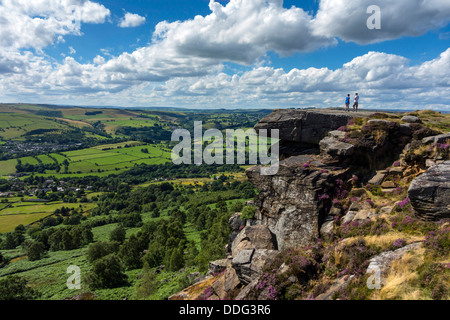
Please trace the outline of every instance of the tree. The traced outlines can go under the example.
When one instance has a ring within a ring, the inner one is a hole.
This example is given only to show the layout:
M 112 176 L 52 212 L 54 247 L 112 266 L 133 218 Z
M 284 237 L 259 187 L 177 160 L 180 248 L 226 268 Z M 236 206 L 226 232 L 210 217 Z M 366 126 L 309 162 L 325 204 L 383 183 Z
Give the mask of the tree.
M 88 261 L 92 263 L 106 256 L 117 252 L 119 248 L 119 244 L 116 242 L 99 242 L 91 244 L 90 244 L 86 253 Z
M 142 257 L 143 249 L 139 240 L 135 235 L 132 235 L 129 240 L 124 243 L 121 247 L 118 254 L 127 268 L 130 270 L 142 268 L 142 263 L 141 259 Z
M 113 230 L 110 234 L 110 241 L 114 241 L 119 243 L 123 243 L 125 241 L 126 233 L 125 229 L 121 226 L 119 225 L 118 227 Z
M 145 299 L 147 298 L 153 293 L 157 290 L 157 284 L 156 273 L 149 267 L 147 263 L 144 266 L 143 271 L 143 275 L 141 279 L 140 283 L 138 286 L 136 294 L 138 299 Z
M 35 261 L 40 260 L 42 256 L 45 252 L 45 247 L 43 243 L 38 241 L 35 241 L 33 242 L 27 246 L 26 251 L 28 258 L 29 261 Z
M 169 271 L 173 271 L 174 272 L 180 270 L 184 265 L 184 255 L 183 246 L 178 247 L 180 248 L 176 248 L 172 250 L 172 253 L 169 261 L 169 265 L 168 267 Z
M 15 276 L 11 276 L 0 280 L 0 300 L 31 300 L 35 299 L 39 297 L 39 293 L 28 286 L 26 280 L 22 278 Z
M 155 241 L 149 245 L 149 249 L 147 253 L 145 255 L 143 259 L 151 268 L 160 266 L 163 261 L 164 257 L 165 248 L 159 243 Z
M 8 233 L 6 236 L 5 241 L 2 242 L 2 246 L 4 250 L 8 250 L 15 249 L 17 246 L 14 235 L 12 233 Z
M 96 261 L 93 266 L 92 273 L 88 276 L 87 280 L 91 289 L 108 289 L 121 287 L 127 285 L 127 276 L 124 272 L 124 268 L 119 258 L 115 254 L 111 254 Z
M 61 249 L 64 250 L 70 250 L 74 249 L 72 236 L 71 235 L 70 231 L 67 230 L 63 232 L 61 241 L 60 246 Z
M 23 224 L 18 225 L 15 229 L 15 232 L 19 233 L 23 233 L 21 234 L 25 233 L 26 230 Z

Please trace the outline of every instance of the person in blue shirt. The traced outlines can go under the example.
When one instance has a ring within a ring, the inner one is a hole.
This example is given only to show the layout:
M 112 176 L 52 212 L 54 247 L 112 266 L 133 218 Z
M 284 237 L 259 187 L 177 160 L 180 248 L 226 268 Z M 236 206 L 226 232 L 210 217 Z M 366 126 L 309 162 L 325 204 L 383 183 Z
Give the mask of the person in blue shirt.
M 349 108 L 350 104 L 350 94 L 348 94 L 347 98 L 346 96 L 345 105 L 345 110 L 346 112 L 350 112 Z

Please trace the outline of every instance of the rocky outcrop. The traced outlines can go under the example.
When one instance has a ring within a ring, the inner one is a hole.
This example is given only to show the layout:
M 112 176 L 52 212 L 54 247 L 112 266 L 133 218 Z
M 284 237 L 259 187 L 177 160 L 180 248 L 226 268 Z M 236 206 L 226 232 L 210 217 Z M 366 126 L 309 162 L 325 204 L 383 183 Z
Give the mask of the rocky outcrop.
M 242 213 L 238 212 L 238 213 L 233 214 L 229 220 L 228 224 L 230 228 L 231 232 L 228 245 L 227 246 L 227 252 L 231 252 L 232 244 L 235 239 L 241 231 L 245 226 L 246 222 L 242 219 L 241 218 Z
M 342 223 L 348 223 L 354 221 L 364 221 L 369 220 L 376 217 L 377 216 L 376 209 L 372 208 L 372 206 L 367 202 L 363 202 L 362 204 L 357 202 L 354 202 L 350 207 L 347 213 L 344 217 L 342 221 Z
M 450 218 L 450 161 L 445 161 L 444 163 L 433 166 L 430 168 L 423 174 L 413 180 L 408 191 L 408 197 L 414 209 L 421 218 L 434 221 L 446 218 Z
M 235 214 L 229 220 L 231 235 L 227 250 L 228 258 L 210 263 L 209 278 L 187 289 L 189 295 L 210 300 L 219 299 L 265 299 L 271 296 L 266 293 L 267 274 L 281 282 L 280 287 L 297 290 L 316 275 L 317 269 L 307 269 L 308 259 L 299 255 L 288 263 L 285 254 L 294 254 L 298 248 L 312 248 L 310 254 L 317 250 L 324 250 L 322 244 L 340 237 L 344 227 L 376 226 L 380 218 L 394 214 L 397 207 L 392 202 L 376 205 L 366 189 L 391 193 L 407 184 L 423 170 L 423 166 L 409 165 L 404 156 L 400 157 L 407 144 L 420 143 L 427 144 L 447 143 L 449 135 L 442 135 L 421 139 L 427 136 L 416 132 L 426 128 L 419 124 L 420 118 L 404 117 L 403 122 L 373 119 L 359 129 L 360 120 L 356 121 L 357 125 L 350 127 L 349 120 L 355 117 L 366 117 L 371 114 L 302 110 L 279 110 L 266 117 L 254 128 L 258 131 L 268 129 L 279 129 L 281 159 L 278 172 L 274 175 L 261 175 L 262 166 L 255 166 L 246 171 L 247 178 L 259 191 L 252 204 L 258 208 L 255 217 L 251 222 L 242 220 L 240 212 Z M 428 220 L 438 220 L 450 217 L 450 162 L 440 158 L 432 161 L 442 161 L 414 180 L 409 189 L 409 198 L 418 215 Z M 347 269 L 338 271 L 333 277 L 324 277 L 308 299 L 331 300 L 349 288 L 354 279 L 358 280 L 365 269 L 360 268 L 357 274 L 349 274 Z M 394 261 L 401 259 L 406 253 L 420 247 L 422 243 L 416 243 L 397 250 L 384 252 L 374 257 L 377 252 L 371 252 L 367 274 L 377 273 L 385 280 Z M 322 258 L 328 257 L 331 269 L 346 254 L 334 249 L 334 263 L 331 258 L 332 252 L 326 252 Z M 352 239 L 347 238 L 340 241 L 343 245 Z M 298 274 L 309 274 L 304 280 Z M 314 255 L 311 265 L 317 262 Z M 293 271 L 301 266 L 301 272 Z M 364 246 L 357 249 L 366 250 Z
M 267 226 L 261 225 L 255 226 L 250 226 L 243 229 L 237 236 L 234 240 L 231 247 L 231 252 L 233 256 L 237 256 L 241 251 L 251 249 L 259 249 L 276 250 L 277 248 L 275 236 L 271 232 Z
M 421 119 L 419 117 L 413 116 L 405 116 L 400 119 L 404 122 L 409 123 L 422 123 Z
M 228 268 L 230 264 L 229 261 L 229 259 L 220 259 L 222 260 L 217 260 L 209 263 L 209 269 L 207 275 L 208 276 L 214 276 L 222 272 Z
M 261 276 L 264 266 L 277 256 L 279 252 L 275 250 L 259 249 L 247 249 L 239 252 L 237 256 L 233 258 L 232 263 L 233 269 L 235 270 L 238 277 L 243 284 L 248 284 Z
M 351 156 L 354 152 L 355 148 L 353 144 L 345 143 L 340 141 L 335 137 L 330 136 L 320 141 L 320 148 L 322 153 L 327 154 L 333 157 L 346 157 Z
M 445 133 L 447 134 L 443 134 L 435 136 L 427 137 L 423 139 L 422 138 L 422 143 L 425 144 L 433 144 L 431 143 L 437 144 L 441 144 L 445 143 L 450 140 L 450 133 Z
M 335 130 L 347 124 L 356 115 L 343 112 L 331 111 L 321 110 L 323 111 L 299 110 L 276 110 L 276 111 L 262 119 L 255 127 L 256 132 L 263 129 L 278 129 L 280 132 L 280 140 L 287 141 L 308 145 L 318 145 L 328 132 Z M 364 116 L 362 113 L 357 116 Z
M 324 195 L 325 190 L 333 190 L 335 181 L 346 174 L 346 170 L 327 166 L 327 164 L 320 161 L 315 156 L 296 156 L 281 162 L 278 173 L 273 176 L 261 176 L 259 166 L 248 169 L 246 173 L 249 180 L 259 189 L 260 193 L 255 199 L 255 204 L 258 209 L 256 216 L 258 224 L 265 225 L 275 236 L 279 251 L 287 248 L 310 244 L 318 238 L 321 225 L 325 220 L 327 212 L 319 198 Z

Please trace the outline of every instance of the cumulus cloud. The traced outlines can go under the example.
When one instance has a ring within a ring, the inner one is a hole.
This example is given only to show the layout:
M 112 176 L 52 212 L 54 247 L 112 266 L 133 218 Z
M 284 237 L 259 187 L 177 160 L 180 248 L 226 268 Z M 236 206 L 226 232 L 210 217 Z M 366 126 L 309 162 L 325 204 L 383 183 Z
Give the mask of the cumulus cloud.
M 337 37 L 345 41 L 352 41 L 361 44 L 373 43 L 395 39 L 405 36 L 418 36 L 427 32 L 447 25 L 450 21 L 450 2 L 446 0 L 398 0 L 394 1 L 388 0 L 354 0 L 350 1 L 344 0 L 321 0 L 317 14 L 312 24 L 315 35 L 329 37 Z M 381 29 L 377 30 L 372 30 L 367 27 L 367 21 L 371 15 L 367 13 L 367 9 L 374 4 L 380 8 L 381 12 Z
M 217 99 L 230 106 L 242 105 L 251 106 L 252 101 L 258 101 L 259 106 L 267 102 L 267 106 L 329 107 L 341 105 L 342 96 L 348 93 L 361 92 L 363 105 L 371 107 L 387 108 L 391 107 L 402 108 L 416 106 L 422 109 L 426 103 L 448 109 L 450 98 L 444 93 L 450 91 L 450 76 L 447 71 L 450 66 L 450 48 L 437 58 L 411 67 L 409 60 L 401 56 L 377 52 L 370 52 L 354 59 L 335 70 L 324 68 L 294 69 L 286 71 L 282 68 L 264 67 L 255 68 L 240 75 L 229 76 L 223 73 L 198 79 L 194 78 L 174 79 L 159 87 L 158 92 L 167 96 L 191 97 L 202 96 L 211 100 L 205 99 L 205 103 L 212 104 L 211 99 Z
M 136 27 L 141 25 L 145 23 L 146 19 L 146 18 L 141 16 L 137 14 L 129 13 L 127 12 L 124 17 L 120 20 L 119 25 L 119 27 L 124 28 Z
M 16 49 L 29 48 L 41 49 L 52 44 L 56 41 L 63 42 L 63 36 L 70 34 L 81 35 L 80 27 L 81 23 L 103 23 L 110 14 L 110 11 L 102 5 L 86 0 L 4 0 L 0 2 L 0 48 Z
M 247 64 L 251 64 L 257 59 L 269 51 L 274 51 L 282 55 L 287 55 L 299 51 L 303 52 L 312 51 L 318 48 L 334 44 L 335 40 L 319 35 L 313 35 L 310 21 L 314 18 L 300 8 L 292 7 L 288 9 L 284 8 L 282 0 L 232 0 L 225 6 L 211 0 L 209 4 L 212 13 L 204 17 L 198 16 L 193 19 L 182 22 L 161 22 L 156 27 L 154 38 L 164 42 L 180 54 L 188 56 L 193 56 Z
M 359 43 L 369 43 L 411 35 L 417 35 L 446 24 L 449 20 L 449 3 L 445 0 L 399 0 L 395 1 L 377 0 L 382 12 L 382 30 L 367 30 L 367 8 L 373 1 L 321 0 L 318 12 L 315 16 L 297 7 L 283 8 L 283 0 L 230 0 L 225 6 L 213 0 L 209 2 L 211 14 L 184 21 L 162 22 L 156 25 L 151 44 L 113 57 L 105 50 L 89 63 L 81 63 L 68 56 L 60 64 L 33 52 L 27 48 L 40 50 L 56 42 L 64 42 L 64 35 L 81 35 L 80 23 L 102 23 L 111 13 L 104 6 L 88 0 L 2 0 L 0 4 L 0 87 L 4 95 L 18 96 L 43 94 L 49 97 L 95 99 L 102 97 L 102 103 L 115 104 L 122 100 L 124 105 L 154 102 L 163 105 L 167 102 L 198 105 L 247 106 L 331 106 L 341 99 L 342 93 L 361 91 L 367 104 L 382 100 L 391 105 L 394 100 L 408 99 L 411 104 L 415 99 L 443 106 L 450 101 L 438 93 L 449 94 L 450 79 L 447 74 L 450 66 L 450 48 L 435 59 L 412 67 L 408 58 L 381 52 L 370 52 L 354 59 L 334 70 L 325 67 L 288 70 L 270 67 L 261 62 L 268 52 L 275 52 L 281 56 L 299 52 L 307 52 L 337 44 L 336 38 Z M 247 72 L 231 75 L 225 73 L 224 62 L 232 62 L 246 66 Z M 145 22 L 145 18 L 127 12 L 120 23 L 129 27 Z
M 105 62 L 97 71 L 113 82 L 134 85 L 140 81 L 166 81 L 173 78 L 186 77 L 196 77 L 214 74 L 223 69 L 223 61 L 229 61 L 249 65 L 255 62 L 269 51 L 274 51 L 284 55 L 298 51 L 307 51 L 334 43 L 335 41 L 311 35 L 310 24 L 312 17 L 301 9 L 293 7 L 289 9 L 283 8 L 283 2 L 279 0 L 232 0 L 225 6 L 211 0 L 209 5 L 212 13 L 204 17 L 198 16 L 191 20 L 172 22 L 161 22 L 155 28 L 152 44 L 138 49 L 130 53 L 124 53 Z

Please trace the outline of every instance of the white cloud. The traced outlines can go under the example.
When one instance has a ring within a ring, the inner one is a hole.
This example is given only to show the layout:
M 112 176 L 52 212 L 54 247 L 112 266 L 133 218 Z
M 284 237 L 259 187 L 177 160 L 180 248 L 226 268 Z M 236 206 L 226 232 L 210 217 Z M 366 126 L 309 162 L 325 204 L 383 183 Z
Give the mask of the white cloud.
M 105 62 L 105 58 L 99 55 L 97 55 L 93 60 L 94 64 L 100 65 L 104 63 Z
M 111 12 L 102 5 L 86 0 L 2 0 L 0 3 L 0 48 L 17 49 L 29 48 L 42 49 L 47 46 L 52 44 L 56 41 L 60 42 L 64 41 L 63 36 L 70 34 L 81 35 L 80 27 L 81 23 L 103 23 Z
M 154 39 L 163 42 L 181 55 L 236 62 L 246 64 L 250 64 L 269 51 L 274 51 L 282 55 L 286 55 L 300 51 L 305 52 L 314 50 L 320 47 L 336 44 L 334 40 L 326 37 L 313 35 L 310 21 L 314 18 L 300 8 L 292 7 L 288 9 L 283 8 L 283 0 L 232 0 L 225 6 L 211 0 L 209 6 L 212 13 L 204 17 L 198 15 L 192 20 L 181 22 L 161 22 L 155 27 Z
M 199 78 L 187 78 L 170 80 L 156 90 L 167 97 L 177 97 L 187 99 L 196 98 L 197 103 L 202 100 L 197 96 L 203 96 L 205 106 L 210 105 L 247 106 L 251 106 L 255 103 L 260 106 L 267 106 L 273 108 L 277 106 L 302 107 L 331 107 L 342 106 L 343 98 L 348 93 L 360 92 L 362 96 L 362 106 L 376 108 L 425 108 L 427 105 L 447 109 L 450 102 L 450 76 L 447 72 L 450 68 L 450 47 L 437 58 L 416 66 L 410 66 L 408 59 L 400 56 L 378 52 L 370 52 L 354 59 L 336 70 L 325 68 L 293 69 L 287 72 L 281 68 L 263 67 L 256 68 L 239 75 L 230 76 L 222 73 L 217 75 Z
M 446 0 L 379 0 L 375 1 L 371 0 L 321 0 L 318 12 L 313 22 L 313 26 L 314 34 L 329 37 L 338 37 L 343 40 L 348 41 L 352 41 L 361 44 L 373 43 L 395 39 L 405 36 L 418 36 L 427 32 L 447 25 L 450 21 L 450 1 Z M 381 30 L 371 30 L 367 28 L 367 21 L 370 16 L 367 12 L 367 8 L 372 5 L 377 5 L 381 11 Z
M 120 20 L 119 25 L 119 27 L 123 28 L 136 27 L 141 25 L 145 23 L 146 19 L 146 18 L 136 14 L 129 13 L 127 12 L 124 17 Z
M 69 46 L 69 53 L 72 55 L 76 53 L 77 51 L 71 46 Z
M 367 17 L 365 5 L 372 1 L 321 0 L 319 12 L 315 17 L 299 8 L 284 8 L 282 0 L 232 0 L 225 5 L 210 0 L 211 14 L 184 21 L 158 23 L 151 44 L 113 57 L 106 48 L 89 63 L 81 63 L 68 56 L 58 64 L 41 54 L 34 54 L 26 48 L 42 49 L 56 42 L 64 42 L 64 35 L 81 35 L 81 29 L 75 18 L 82 23 L 102 23 L 111 13 L 103 6 L 89 0 L 2 0 L 0 7 L 0 97 L 46 97 L 45 101 L 91 101 L 87 103 L 134 105 L 181 105 L 258 107 L 297 106 L 338 106 L 343 93 L 361 92 L 363 105 L 383 102 L 383 106 L 395 105 L 397 100 L 410 106 L 417 102 L 439 106 L 449 105 L 450 69 L 450 49 L 442 53 L 439 58 L 411 67 L 408 58 L 381 52 L 370 52 L 354 59 L 335 70 L 327 68 L 286 69 L 267 67 L 267 52 L 275 52 L 282 56 L 297 52 L 306 52 L 336 44 L 335 37 L 360 43 L 372 42 L 425 32 L 448 22 L 448 1 L 431 0 L 415 2 L 417 8 L 409 9 L 405 0 L 392 1 L 378 0 L 382 11 L 382 31 L 369 34 L 365 26 Z M 225 73 L 224 61 L 246 65 L 248 71 L 232 75 Z M 393 9 L 403 9 L 402 14 L 395 17 Z M 420 27 L 404 21 L 414 19 Z M 439 3 L 442 10 L 434 10 Z M 366 29 L 358 28 L 361 22 Z

